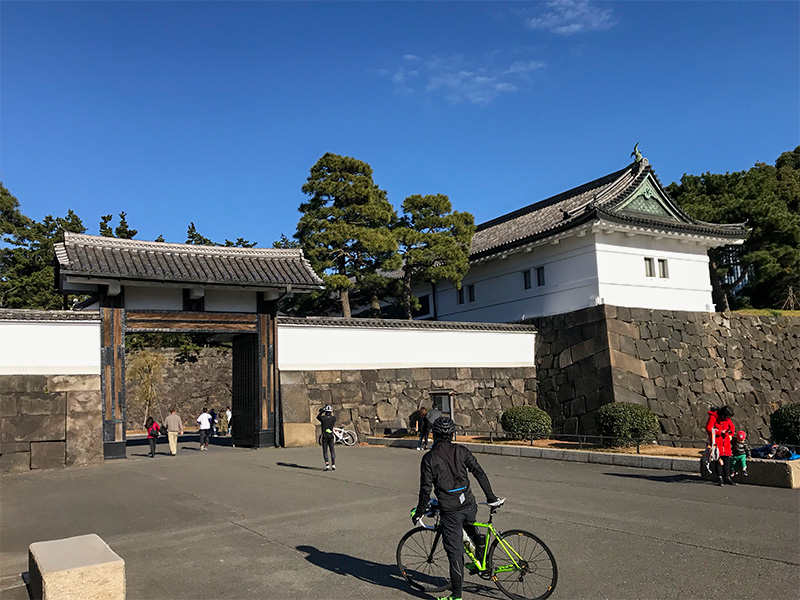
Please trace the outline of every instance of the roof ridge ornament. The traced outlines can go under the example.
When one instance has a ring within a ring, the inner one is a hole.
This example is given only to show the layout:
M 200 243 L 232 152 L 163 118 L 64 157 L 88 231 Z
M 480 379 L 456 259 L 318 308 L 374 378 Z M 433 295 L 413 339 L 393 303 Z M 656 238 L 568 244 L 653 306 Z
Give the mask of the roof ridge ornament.
M 635 145 L 631 156 L 634 157 L 634 162 L 637 166 L 639 171 L 648 166 L 649 162 L 647 158 L 643 157 L 642 152 L 638 149 L 639 143 L 638 141 Z

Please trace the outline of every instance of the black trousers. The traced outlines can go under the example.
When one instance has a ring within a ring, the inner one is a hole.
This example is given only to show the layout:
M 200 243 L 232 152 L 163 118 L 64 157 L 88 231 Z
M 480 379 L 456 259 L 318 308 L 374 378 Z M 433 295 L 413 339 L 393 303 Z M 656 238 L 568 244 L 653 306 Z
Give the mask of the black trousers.
M 200 446 L 208 446 L 209 442 L 210 435 L 211 429 L 199 429 L 200 437 Z
M 732 457 L 730 456 L 722 456 L 720 460 L 715 463 L 716 471 L 717 476 L 726 482 L 731 481 L 732 473 L 731 469 Z
M 442 531 L 442 541 L 449 561 L 452 597 L 462 597 L 464 564 L 464 544 L 462 530 L 466 530 L 467 534 L 472 538 L 478 548 L 485 544 L 485 537 L 473 524 L 477 517 L 477 504 L 473 504 L 455 511 L 441 512 L 441 518 L 440 523 Z
M 323 435 L 321 440 L 322 446 L 323 457 L 326 464 L 328 463 L 328 449 L 330 449 L 331 464 L 335 464 L 335 440 L 333 436 L 327 437 Z
M 154 456 L 156 448 L 157 439 L 153 437 L 148 437 L 148 440 L 150 448 L 150 452 L 151 456 Z

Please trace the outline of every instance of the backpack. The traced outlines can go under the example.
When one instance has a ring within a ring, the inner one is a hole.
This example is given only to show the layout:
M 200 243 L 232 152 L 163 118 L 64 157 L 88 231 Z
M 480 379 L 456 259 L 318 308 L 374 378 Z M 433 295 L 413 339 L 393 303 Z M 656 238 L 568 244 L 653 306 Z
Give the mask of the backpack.
M 149 431 L 150 436 L 157 439 L 159 437 L 160 433 L 160 427 L 156 427 L 157 423 L 154 422 Z

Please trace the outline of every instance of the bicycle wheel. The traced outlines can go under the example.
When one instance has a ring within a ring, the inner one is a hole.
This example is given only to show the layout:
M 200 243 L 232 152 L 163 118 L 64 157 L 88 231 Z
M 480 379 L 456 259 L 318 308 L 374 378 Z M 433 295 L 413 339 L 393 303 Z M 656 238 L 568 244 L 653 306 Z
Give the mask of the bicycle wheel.
M 504 594 L 514 600 L 544 600 L 552 594 L 556 586 L 558 573 L 555 559 L 551 551 L 537 536 L 522 530 L 510 530 L 498 534 L 505 544 L 501 545 L 498 539 L 494 540 L 490 548 L 487 561 L 489 570 L 495 583 Z M 508 550 L 503 546 L 507 544 Z
M 342 439 L 341 437 L 343 443 L 348 446 L 352 446 L 356 444 L 357 437 L 354 431 L 350 430 L 344 430 L 342 434 Z
M 415 588 L 427 592 L 434 592 L 441 591 L 449 587 L 449 562 L 444 549 L 440 530 L 431 530 L 420 527 L 411 530 L 404 535 L 399 542 L 396 553 L 397 565 L 405 579 Z

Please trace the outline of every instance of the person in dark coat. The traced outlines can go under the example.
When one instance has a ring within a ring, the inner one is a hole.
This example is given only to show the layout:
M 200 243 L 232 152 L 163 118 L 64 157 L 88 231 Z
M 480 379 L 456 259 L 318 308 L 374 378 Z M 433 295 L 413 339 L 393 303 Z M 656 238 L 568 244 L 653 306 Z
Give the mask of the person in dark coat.
M 325 463 L 324 471 L 331 469 L 336 470 L 335 459 L 335 440 L 333 430 L 335 423 L 335 418 L 332 413 L 332 408 L 329 404 L 320 409 L 316 418 L 320 421 L 322 430 L 321 439 L 323 456 Z M 328 459 L 328 450 L 330 450 L 330 463 Z

